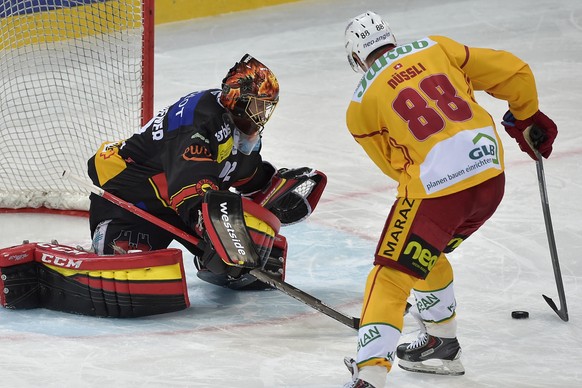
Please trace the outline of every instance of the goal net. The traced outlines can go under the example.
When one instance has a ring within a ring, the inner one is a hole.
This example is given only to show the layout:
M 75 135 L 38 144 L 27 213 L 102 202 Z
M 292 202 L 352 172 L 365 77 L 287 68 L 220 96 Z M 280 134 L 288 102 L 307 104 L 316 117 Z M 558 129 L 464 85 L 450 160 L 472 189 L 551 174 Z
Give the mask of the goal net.
M 4 0 L 0 5 L 0 145 L 0 209 L 41 208 L 68 210 L 88 210 L 88 194 L 84 190 L 60 178 L 65 169 L 78 176 L 86 177 L 87 161 L 102 142 L 123 139 L 130 136 L 151 116 L 153 82 L 153 0 Z

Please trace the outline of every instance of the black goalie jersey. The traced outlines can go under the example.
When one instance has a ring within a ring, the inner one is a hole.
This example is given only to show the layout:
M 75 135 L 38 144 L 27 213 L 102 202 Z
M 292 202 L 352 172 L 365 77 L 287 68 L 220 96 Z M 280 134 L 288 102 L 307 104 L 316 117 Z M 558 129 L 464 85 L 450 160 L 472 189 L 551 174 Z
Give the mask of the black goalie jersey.
M 263 162 L 259 153 L 261 145 L 260 141 L 249 156 L 237 151 L 233 138 L 234 125 L 228 111 L 217 101 L 221 90 L 214 89 L 188 94 L 160 112 L 136 134 L 126 140 L 104 143 L 88 163 L 88 172 L 94 183 L 109 192 L 143 209 L 180 227 L 193 229 L 198 221 L 198 212 L 206 190 L 224 190 L 235 187 L 243 193 L 258 190 L 267 183 L 274 171 L 271 166 Z M 92 232 L 98 223 L 111 217 L 107 214 L 97 214 L 91 213 Z M 93 195 L 91 203 L 101 199 Z

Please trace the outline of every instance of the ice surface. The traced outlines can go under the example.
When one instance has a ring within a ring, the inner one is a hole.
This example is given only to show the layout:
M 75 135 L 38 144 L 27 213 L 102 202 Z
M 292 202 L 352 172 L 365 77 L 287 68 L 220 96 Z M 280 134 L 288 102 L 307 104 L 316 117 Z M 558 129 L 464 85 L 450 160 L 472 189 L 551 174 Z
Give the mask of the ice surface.
M 433 34 L 445 35 L 469 45 L 509 50 L 529 62 L 537 78 L 541 109 L 556 121 L 560 132 L 551 158 L 544 164 L 558 251 L 571 320 L 563 323 L 540 296 L 545 294 L 558 301 L 541 208 L 535 165 L 505 133 L 507 184 L 505 199 L 491 220 L 450 257 L 455 273 L 459 328 L 466 376 L 450 377 L 413 374 L 394 367 L 385 386 L 406 387 L 582 387 L 582 262 L 578 253 L 582 251 L 581 154 L 580 102 L 582 98 L 582 2 L 571 0 L 513 0 L 384 1 L 310 0 L 264 9 L 159 26 L 156 35 L 156 109 L 193 90 L 218 86 L 228 68 L 248 51 L 274 70 L 281 84 L 281 101 L 265 132 L 263 157 L 280 167 L 313 166 L 327 173 L 330 182 L 314 215 L 305 222 L 281 230 L 290 243 L 287 281 L 346 313 L 358 316 L 364 284 L 376 243 L 395 192 L 395 184 L 382 175 L 348 134 L 344 121 L 347 104 L 359 79 L 346 62 L 342 35 L 348 19 L 370 8 L 387 17 L 400 43 Z M 235 292 L 198 281 L 189 254 L 184 255 L 192 307 L 182 312 L 131 320 L 89 318 L 42 310 L 14 311 L 0 309 L 0 387 L 314 387 L 339 387 L 350 379 L 341 359 L 356 352 L 356 332 L 279 292 Z M 76 217 L 0 214 L 0 247 L 19 244 L 23 239 L 89 245 L 87 220 Z M 482 93 L 476 97 L 499 122 L 507 106 Z M 406 318 L 403 341 L 416 335 L 414 323 Z M 511 310 L 529 310 L 528 320 L 512 320 Z

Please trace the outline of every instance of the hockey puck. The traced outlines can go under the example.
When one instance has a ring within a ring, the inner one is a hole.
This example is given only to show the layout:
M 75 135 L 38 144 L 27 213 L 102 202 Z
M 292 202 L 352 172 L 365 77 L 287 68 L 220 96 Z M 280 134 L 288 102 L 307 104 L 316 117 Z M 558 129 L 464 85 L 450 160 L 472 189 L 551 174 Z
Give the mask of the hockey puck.
M 513 311 L 511 314 L 512 318 L 517 319 L 525 319 L 529 318 L 529 313 L 526 311 Z

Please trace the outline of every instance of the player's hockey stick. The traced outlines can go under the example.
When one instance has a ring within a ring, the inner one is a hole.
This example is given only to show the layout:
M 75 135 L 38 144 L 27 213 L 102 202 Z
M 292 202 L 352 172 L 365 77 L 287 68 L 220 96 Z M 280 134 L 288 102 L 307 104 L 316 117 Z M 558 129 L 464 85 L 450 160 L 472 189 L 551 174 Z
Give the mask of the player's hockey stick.
M 359 327 L 360 319 L 345 314 L 330 307 L 311 295 L 293 286 L 270 275 L 259 268 L 255 268 L 249 272 L 260 281 L 265 283 L 275 288 L 296 299 L 314 309 L 321 312 L 326 315 L 349 327 L 357 330 Z M 199 239 L 168 223 L 130 203 L 79 177 L 73 175 L 66 169 L 62 174 L 63 178 L 70 180 L 107 200 L 135 214 L 144 219 L 193 244 L 204 250 L 204 242 Z
M 548 304 L 557 314 L 562 320 L 567 322 L 569 319 L 567 309 L 565 293 L 558 258 L 556 245 L 551 218 L 544 171 L 542 158 L 541 154 L 537 151 L 537 147 L 533 147 L 537 159 L 536 164 L 539 187 L 547 235 L 550 252 L 560 303 L 560 308 L 558 309 L 554 301 L 546 295 L 542 295 L 545 300 Z M 528 134 L 534 145 L 538 145 L 542 140 L 544 135 L 540 128 L 533 126 Z
M 309 294 L 308 294 L 286 282 L 282 282 L 272 275 L 259 269 L 254 269 L 249 272 L 262 282 L 267 284 L 302 302 L 349 327 L 351 327 L 357 330 L 360 325 L 360 318 L 350 316 L 340 312 L 330 307 L 320 300 Z M 407 302 L 404 315 L 408 314 L 411 304 Z
M 258 268 L 250 270 L 250 274 L 254 276 L 259 280 L 310 306 L 311 307 L 347 326 L 357 330 L 360 325 L 360 319 L 358 318 L 347 315 L 328 306 L 320 300 L 288 283 L 281 281 L 272 275 Z

